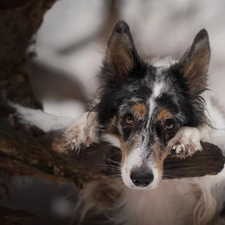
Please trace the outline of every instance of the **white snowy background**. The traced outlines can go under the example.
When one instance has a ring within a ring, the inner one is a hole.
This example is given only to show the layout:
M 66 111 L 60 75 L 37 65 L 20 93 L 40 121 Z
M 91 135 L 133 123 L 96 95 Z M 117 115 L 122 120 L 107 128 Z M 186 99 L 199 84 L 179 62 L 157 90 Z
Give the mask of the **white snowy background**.
M 210 0 L 138 0 L 121 0 L 116 2 L 118 3 L 118 19 L 123 19 L 129 24 L 137 48 L 140 54 L 146 56 L 170 56 L 179 58 L 190 45 L 197 32 L 203 28 L 207 29 L 209 34 L 211 47 L 212 51 L 209 75 L 209 86 L 217 96 L 218 101 L 225 106 L 225 78 L 225 1 L 221 0 L 214 1 Z M 77 91 L 82 90 L 88 98 L 92 98 L 99 85 L 96 76 L 105 52 L 106 40 L 98 35 L 96 35 L 96 31 L 104 24 L 108 11 L 105 3 L 109 0 L 64 0 L 57 2 L 46 14 L 42 25 L 36 36 L 37 43 L 33 47 L 37 54 L 34 63 L 45 67 L 64 75 L 63 79 L 69 78 L 78 85 L 73 87 Z M 12 182 L 14 206 L 27 209 L 35 212 L 34 205 L 40 205 L 37 220 L 30 224 L 68 224 L 59 219 L 70 217 L 73 212 L 74 202 L 67 197 L 76 190 L 72 184 L 68 184 L 62 188 L 50 182 L 45 182 L 35 178 L 26 178 L 15 177 Z M 79 98 L 71 97 L 62 99 L 44 95 L 43 99 L 45 111 L 55 115 L 66 116 L 73 118 L 78 117 L 85 109 L 85 105 Z M 79 46 L 72 51 L 62 52 L 62 50 L 74 43 L 80 43 L 89 36 L 96 36 L 84 45 Z M 68 86 L 62 83 L 59 87 L 62 92 L 68 89 Z M 44 84 L 51 88 L 53 82 L 44 80 Z M 24 207 L 20 207 L 17 203 L 23 199 Z M 50 211 L 43 212 L 45 207 L 49 207 Z M 51 217 L 55 217 L 54 223 L 52 222 Z M 43 204 L 46 204 L 42 211 L 41 210 Z M 26 190 L 32 190 L 30 194 Z M 43 82 L 38 85 L 43 85 Z
M 137 48 L 141 55 L 152 56 L 165 56 L 180 57 L 190 45 L 198 31 L 204 28 L 208 30 L 212 52 L 210 68 L 209 85 L 212 90 L 218 97 L 223 104 L 225 104 L 224 96 L 225 90 L 224 80 L 225 62 L 225 1 L 221 0 L 214 1 L 210 0 L 172 0 L 168 1 L 164 0 L 158 1 L 142 0 L 138 1 L 134 0 L 122 0 L 118 2 L 118 19 L 123 19 L 128 23 L 131 29 Z M 37 34 L 37 41 L 36 48 L 37 56 L 36 60 L 40 63 L 65 71 L 73 79 L 78 79 L 83 87 L 88 97 L 93 97 L 98 85 L 98 81 L 95 76 L 97 73 L 102 60 L 104 56 L 106 41 L 100 38 L 96 38 L 77 50 L 73 51 L 68 54 L 60 54 L 60 50 L 68 46 L 73 43 L 77 42 L 94 33 L 104 23 L 105 15 L 108 13 L 105 7 L 105 1 L 95 0 L 90 1 L 86 0 L 64 0 L 56 2 L 52 9 L 47 12 L 44 18 L 44 22 Z M 52 99 L 44 99 L 44 105 L 46 111 L 57 115 L 68 116 L 75 118 L 80 115 L 84 108 L 82 104 L 74 99 L 69 99 L 65 102 L 59 102 Z

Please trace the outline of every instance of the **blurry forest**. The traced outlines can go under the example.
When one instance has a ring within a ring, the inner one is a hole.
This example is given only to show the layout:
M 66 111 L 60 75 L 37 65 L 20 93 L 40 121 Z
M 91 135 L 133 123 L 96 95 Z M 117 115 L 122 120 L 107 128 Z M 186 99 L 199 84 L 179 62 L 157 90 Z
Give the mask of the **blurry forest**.
M 43 103 L 43 107 L 46 112 L 61 116 L 75 118 L 83 113 L 98 87 L 98 69 L 104 56 L 105 48 L 113 25 L 120 19 L 125 20 L 130 26 L 137 48 L 141 55 L 149 59 L 156 56 L 163 57 L 171 56 L 178 59 L 191 43 L 196 33 L 202 28 L 206 28 L 209 34 L 212 51 L 209 79 L 209 87 L 218 97 L 220 104 L 225 104 L 225 81 L 224 77 L 225 65 L 225 1 L 220 0 L 216 1 L 204 0 L 197 1 L 193 0 L 174 0 L 166 1 L 142 0 L 138 1 L 132 0 L 64 0 L 55 2 L 45 14 L 40 28 L 33 37 L 33 41 L 28 47 L 33 56 L 29 66 L 32 74 L 31 79 L 32 86 L 36 94 Z M 76 187 L 71 182 L 63 185 L 33 177 L 23 176 L 9 178 L 8 186 L 0 189 L 0 207 L 21 208 L 35 214 L 35 218 L 27 222 L 26 225 L 51 224 L 57 225 L 76 224 L 76 219 L 74 215 L 74 209 L 77 197 Z M 13 10 L 7 7 L 7 0 L 0 0 L 0 15 L 7 10 Z M 2 171 L 0 171 L 0 184 L 2 184 L 1 175 Z

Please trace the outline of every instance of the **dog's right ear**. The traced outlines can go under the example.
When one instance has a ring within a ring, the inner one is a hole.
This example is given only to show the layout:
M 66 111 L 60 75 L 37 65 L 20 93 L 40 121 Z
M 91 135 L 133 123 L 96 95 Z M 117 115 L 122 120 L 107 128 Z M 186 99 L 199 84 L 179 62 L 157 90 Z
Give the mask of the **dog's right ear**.
M 136 65 L 139 60 L 139 57 L 135 47 L 131 33 L 128 25 L 123 21 L 119 21 L 115 26 L 109 39 L 105 58 L 103 64 L 102 72 L 105 73 L 103 76 L 108 76 L 103 78 L 106 79 L 110 81 L 119 82 L 123 80 L 129 76 L 134 69 Z

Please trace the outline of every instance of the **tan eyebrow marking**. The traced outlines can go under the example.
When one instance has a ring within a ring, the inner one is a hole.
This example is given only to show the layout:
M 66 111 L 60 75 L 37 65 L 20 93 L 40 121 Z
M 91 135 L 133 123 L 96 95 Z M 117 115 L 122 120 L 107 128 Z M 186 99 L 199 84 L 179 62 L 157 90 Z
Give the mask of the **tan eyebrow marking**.
M 122 154 L 122 163 L 124 163 L 125 158 L 132 152 L 135 150 L 135 146 L 136 146 L 140 143 L 140 139 L 142 138 L 138 137 L 140 138 L 136 138 L 125 142 L 122 142 L 121 146 Z
M 106 129 L 106 131 L 111 133 L 112 132 L 113 132 L 116 126 L 116 116 L 112 116 L 114 117 L 110 118 L 110 121 L 107 125 L 105 129 Z
M 135 114 L 139 115 L 143 118 L 146 114 L 147 110 L 145 105 L 142 103 L 136 103 L 132 108 L 132 109 L 134 113 Z
M 173 117 L 172 116 L 172 115 L 167 109 L 163 109 L 158 113 L 157 120 L 160 121 L 161 121 L 165 119 Z

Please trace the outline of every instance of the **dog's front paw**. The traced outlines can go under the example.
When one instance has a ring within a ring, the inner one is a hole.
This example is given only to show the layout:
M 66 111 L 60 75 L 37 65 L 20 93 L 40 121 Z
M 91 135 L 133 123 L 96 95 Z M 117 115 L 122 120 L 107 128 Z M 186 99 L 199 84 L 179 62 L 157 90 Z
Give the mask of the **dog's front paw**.
M 79 117 L 70 128 L 67 129 L 64 134 L 65 146 L 68 150 L 69 149 L 75 150 L 79 152 L 81 147 L 88 147 L 94 143 L 98 143 L 99 141 L 99 133 L 100 129 L 99 125 L 97 121 L 97 117 L 96 112 L 86 112 Z
M 170 139 L 167 145 L 167 148 L 170 154 L 175 156 L 179 158 L 185 158 L 192 155 L 197 151 L 201 151 L 202 149 L 202 147 L 200 143 L 200 132 L 197 128 L 191 127 L 183 127 L 181 128 L 171 140 Z

